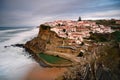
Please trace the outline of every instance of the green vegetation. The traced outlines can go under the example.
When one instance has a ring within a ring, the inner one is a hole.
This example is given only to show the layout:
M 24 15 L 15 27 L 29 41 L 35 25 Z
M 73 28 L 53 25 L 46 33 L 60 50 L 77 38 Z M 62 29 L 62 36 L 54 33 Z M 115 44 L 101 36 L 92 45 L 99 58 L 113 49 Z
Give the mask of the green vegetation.
M 105 26 L 114 25 L 116 24 L 116 21 L 113 19 L 109 20 L 98 20 L 94 21 L 97 23 L 95 24 L 107 25 Z
M 96 42 L 107 42 L 113 40 L 119 42 L 120 42 L 120 31 L 114 31 L 116 32 L 104 34 L 100 33 L 89 33 L 92 35 L 88 38 L 95 41 Z
M 66 63 L 70 63 L 72 62 L 68 60 L 57 56 L 48 55 L 43 53 L 40 53 L 39 56 L 40 58 L 48 62 L 48 63 L 55 64 L 61 64 Z
M 115 24 L 117 25 L 111 25 L 111 28 L 114 29 L 119 29 L 120 31 L 120 24 Z
M 97 61 L 97 63 L 101 63 L 105 65 L 103 66 L 105 66 L 109 69 L 111 70 L 109 71 L 113 72 L 111 73 L 115 75 L 111 77 L 113 77 L 115 78 L 111 80 L 119 80 L 120 78 L 119 74 L 120 76 L 120 50 L 119 43 L 115 41 L 112 41 L 110 42 L 106 45 L 104 47 L 103 45 L 100 51 L 99 49 L 99 55 L 98 53 L 99 57 Z M 115 79 L 116 78 L 118 79 Z
M 79 17 L 78 21 L 81 21 L 81 17 Z
M 63 32 L 66 32 L 66 29 L 63 29 Z
M 116 41 L 120 42 L 120 31 L 116 31 L 112 33 L 111 34 L 113 39 Z
M 106 34 L 96 33 L 91 33 L 91 36 L 88 38 L 95 41 L 96 42 L 104 42 L 108 41 L 108 35 L 110 34 Z
M 96 24 L 98 24 L 108 26 L 112 28 L 113 29 L 119 29 L 120 31 L 120 24 L 118 24 L 117 25 L 116 20 L 112 19 L 110 20 L 95 20 Z

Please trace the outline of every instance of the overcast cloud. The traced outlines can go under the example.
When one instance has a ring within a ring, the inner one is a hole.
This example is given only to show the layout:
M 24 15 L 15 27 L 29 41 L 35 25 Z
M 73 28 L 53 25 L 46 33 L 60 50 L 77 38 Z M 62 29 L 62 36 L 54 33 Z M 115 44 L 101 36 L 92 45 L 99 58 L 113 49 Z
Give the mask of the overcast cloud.
M 120 19 L 120 0 L 0 0 L 0 26 L 28 26 L 39 25 L 44 22 L 49 21 L 51 21 L 61 19 L 69 19 L 78 20 L 76 19 L 80 16 L 84 19 L 94 19 L 115 18 Z

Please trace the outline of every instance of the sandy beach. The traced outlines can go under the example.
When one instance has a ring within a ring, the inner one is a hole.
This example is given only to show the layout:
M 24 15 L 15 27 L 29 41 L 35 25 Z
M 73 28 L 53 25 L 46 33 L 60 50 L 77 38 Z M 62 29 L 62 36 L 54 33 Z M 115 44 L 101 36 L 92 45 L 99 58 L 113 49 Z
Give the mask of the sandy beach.
M 67 69 L 68 68 L 58 68 L 54 67 L 50 68 L 46 67 L 46 68 L 39 66 L 41 65 L 35 64 L 34 65 L 30 70 L 29 70 L 24 79 L 25 80 L 54 80 L 59 77 L 63 75 L 65 71 L 66 73 Z

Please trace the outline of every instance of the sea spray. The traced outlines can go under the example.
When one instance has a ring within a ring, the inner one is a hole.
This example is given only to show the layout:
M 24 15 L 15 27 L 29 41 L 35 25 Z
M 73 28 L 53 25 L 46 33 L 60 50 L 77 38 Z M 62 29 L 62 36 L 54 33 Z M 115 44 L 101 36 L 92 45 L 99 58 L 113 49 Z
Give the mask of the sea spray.
M 27 55 L 23 48 L 16 47 L 10 46 L 10 45 L 18 43 L 22 43 L 22 44 L 26 42 L 28 40 L 29 40 L 37 35 L 38 31 L 38 28 L 34 28 L 32 29 L 28 29 L 28 31 L 26 30 L 25 32 L 25 30 L 21 32 L 15 32 L 17 33 L 12 34 L 12 31 L 15 31 L 15 28 L 14 30 L 5 30 L 7 31 L 3 30 L 5 31 L 2 30 L 0 33 L 0 34 L 4 34 L 2 35 L 0 35 L 1 39 L 4 39 L 4 36 L 8 37 L 6 38 L 8 39 L 1 42 L 0 43 L 0 80 L 21 80 L 21 79 L 32 66 L 31 64 L 37 63 L 31 58 L 30 59 L 30 55 L 28 53 Z M 4 46 L 9 46 L 11 47 L 4 48 Z M 20 29 L 17 29 L 16 31 L 18 30 L 19 31 Z M 7 33 L 11 32 L 10 34 Z M 10 36 L 5 36 L 8 35 Z

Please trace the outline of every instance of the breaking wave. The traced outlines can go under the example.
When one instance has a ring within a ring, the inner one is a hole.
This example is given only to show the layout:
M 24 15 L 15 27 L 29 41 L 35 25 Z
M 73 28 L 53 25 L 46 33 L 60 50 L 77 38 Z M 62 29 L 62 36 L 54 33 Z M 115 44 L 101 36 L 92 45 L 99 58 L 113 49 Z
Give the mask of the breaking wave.
M 32 66 L 32 64 L 36 63 L 32 58 L 31 59 L 29 54 L 26 54 L 26 53 L 23 48 L 15 47 L 10 46 L 10 45 L 20 43 L 20 44 L 24 44 L 27 41 L 31 39 L 36 36 L 37 36 L 39 30 L 38 29 L 38 28 L 26 28 L 22 29 L 18 29 L 4 30 L 0 30 L 0 80 L 21 80 L 21 79 Z M 4 48 L 4 46 L 9 46 L 11 47 Z

